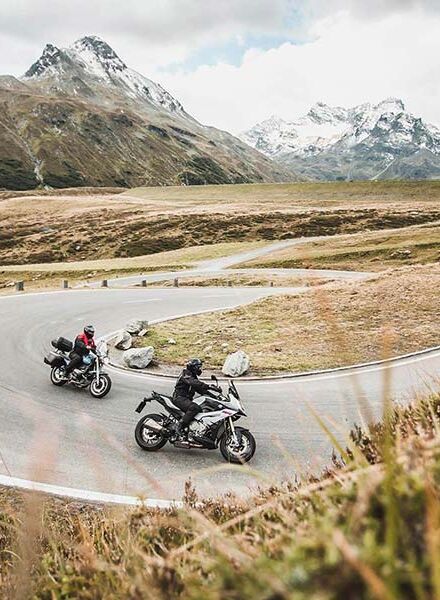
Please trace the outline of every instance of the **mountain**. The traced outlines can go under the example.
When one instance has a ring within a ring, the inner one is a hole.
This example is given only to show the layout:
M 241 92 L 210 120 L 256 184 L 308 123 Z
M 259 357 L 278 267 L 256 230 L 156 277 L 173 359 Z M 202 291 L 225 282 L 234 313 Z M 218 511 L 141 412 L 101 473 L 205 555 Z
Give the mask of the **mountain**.
M 85 36 L 66 49 L 47 44 L 41 56 L 22 77 L 0 76 L 0 188 L 31 189 L 39 185 L 58 187 L 87 186 L 122 186 L 283 181 L 295 179 L 290 168 L 278 164 L 229 133 L 201 124 L 186 112 L 181 103 L 158 84 L 129 68 L 106 42 L 95 36 Z
M 240 135 L 242 140 L 282 164 L 291 168 L 302 177 L 325 180 L 406 178 L 411 179 L 440 178 L 440 130 L 409 113 L 400 99 L 389 98 L 376 105 L 366 103 L 353 108 L 331 107 L 322 103 L 315 104 L 305 116 L 293 121 L 288 121 L 273 116 Z

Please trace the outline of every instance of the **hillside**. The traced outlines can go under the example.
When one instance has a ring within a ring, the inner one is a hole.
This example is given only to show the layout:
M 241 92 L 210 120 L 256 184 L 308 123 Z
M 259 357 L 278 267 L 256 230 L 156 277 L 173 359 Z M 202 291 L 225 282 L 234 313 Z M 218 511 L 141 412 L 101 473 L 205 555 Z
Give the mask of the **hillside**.
M 35 195 L 6 192 L 0 204 L 0 263 L 7 264 L 58 262 L 147 255 L 168 250 L 226 242 L 246 242 L 350 233 L 359 231 L 397 228 L 440 220 L 440 182 L 361 182 L 357 183 L 318 183 L 145 187 L 112 196 L 102 194 L 98 189 L 85 194 L 73 193 L 68 190 L 63 194 Z
M 64 50 L 48 44 L 40 57 L 20 79 L 9 76 L 0 77 L 0 188 L 27 190 L 43 185 L 54 187 L 97 186 L 177 185 L 287 181 L 295 179 L 290 169 L 276 164 L 229 133 L 200 124 L 186 112 L 181 104 L 159 85 L 129 68 L 105 42 L 94 36 L 87 36 Z

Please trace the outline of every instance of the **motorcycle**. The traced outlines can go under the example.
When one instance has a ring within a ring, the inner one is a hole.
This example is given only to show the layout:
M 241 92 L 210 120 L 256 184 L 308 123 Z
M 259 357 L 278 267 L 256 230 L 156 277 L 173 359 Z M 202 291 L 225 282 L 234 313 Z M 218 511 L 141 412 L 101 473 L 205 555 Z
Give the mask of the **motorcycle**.
M 83 360 L 83 365 L 73 371 L 69 379 L 65 378 L 65 370 L 70 361 L 69 355 L 73 348 L 73 343 L 65 338 L 61 337 L 56 340 L 52 340 L 51 344 L 54 349 L 49 352 L 44 358 L 44 363 L 51 367 L 50 379 L 53 385 L 61 387 L 68 383 L 78 388 L 85 388 L 89 387 L 90 394 L 95 398 L 102 398 L 108 394 L 112 386 L 112 382 L 108 374 L 103 371 L 103 366 L 108 360 L 107 356 L 108 352 L 106 343 L 102 341 L 97 345 L 96 352 L 91 351 Z
M 234 422 L 246 415 L 245 411 L 235 384 L 230 380 L 228 390 L 225 395 L 220 387 L 217 391 L 209 391 L 205 394 L 192 400 L 200 406 L 201 410 L 189 425 L 187 438 L 176 435 L 175 430 L 176 425 L 184 413 L 172 403 L 172 397 L 152 391 L 151 397 L 143 399 L 135 410 L 140 414 L 145 408 L 146 404 L 152 401 L 158 402 L 166 412 L 158 414 L 149 414 L 140 419 L 135 428 L 135 438 L 138 445 L 145 451 L 156 451 L 164 447 L 167 441 L 178 448 L 218 449 L 226 460 L 231 463 L 242 464 L 248 462 L 254 455 L 256 448 L 255 438 L 250 431 L 244 428 L 235 426 Z M 218 380 L 213 374 L 210 378 L 215 381 L 218 388 Z

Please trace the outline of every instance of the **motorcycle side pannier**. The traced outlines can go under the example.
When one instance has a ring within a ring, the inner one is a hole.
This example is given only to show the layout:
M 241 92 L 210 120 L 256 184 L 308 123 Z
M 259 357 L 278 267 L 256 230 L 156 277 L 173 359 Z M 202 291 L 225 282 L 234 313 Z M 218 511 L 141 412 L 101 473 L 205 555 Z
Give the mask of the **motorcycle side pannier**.
M 69 340 L 63 337 L 59 337 L 58 339 L 52 341 L 52 346 L 58 349 L 59 350 L 67 353 L 72 351 L 73 347 L 73 343 Z
M 62 357 L 57 353 L 50 351 L 44 358 L 44 363 L 53 367 L 63 363 L 64 361 Z

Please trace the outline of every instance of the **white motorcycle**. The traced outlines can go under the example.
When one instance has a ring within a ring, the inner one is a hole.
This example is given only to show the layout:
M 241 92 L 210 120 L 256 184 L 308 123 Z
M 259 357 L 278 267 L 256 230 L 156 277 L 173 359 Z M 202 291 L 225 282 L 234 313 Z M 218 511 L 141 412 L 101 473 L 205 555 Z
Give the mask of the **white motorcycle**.
M 192 400 L 200 406 L 201 410 L 189 425 L 187 438 L 179 436 L 175 433 L 176 423 L 180 420 L 184 413 L 172 403 L 172 397 L 152 391 L 151 397 L 143 399 L 136 409 L 136 413 L 141 413 L 148 402 L 155 401 L 159 403 L 165 411 L 159 414 L 149 414 L 140 419 L 135 428 L 135 439 L 139 446 L 145 451 L 156 451 L 162 448 L 168 442 L 178 448 L 219 449 L 226 461 L 233 463 L 242 464 L 248 462 L 254 455 L 256 448 L 255 438 L 250 431 L 244 428 L 235 426 L 234 422 L 246 415 L 245 411 L 235 384 L 231 379 L 227 393 L 211 391 Z M 215 375 L 210 377 L 217 383 Z

